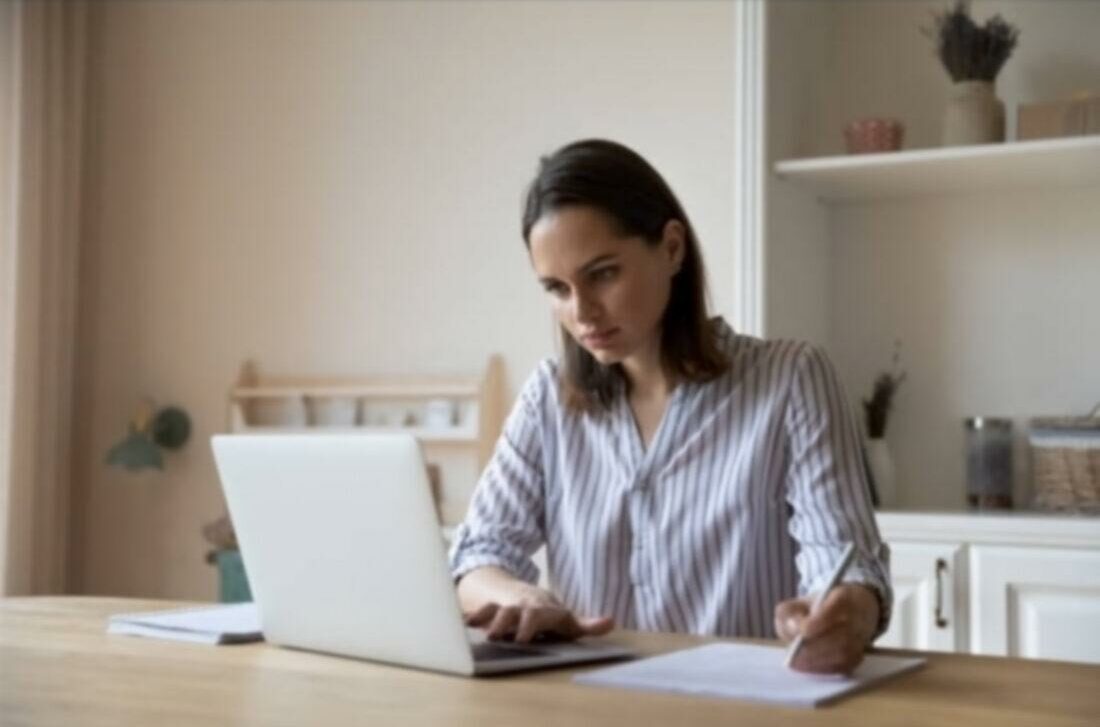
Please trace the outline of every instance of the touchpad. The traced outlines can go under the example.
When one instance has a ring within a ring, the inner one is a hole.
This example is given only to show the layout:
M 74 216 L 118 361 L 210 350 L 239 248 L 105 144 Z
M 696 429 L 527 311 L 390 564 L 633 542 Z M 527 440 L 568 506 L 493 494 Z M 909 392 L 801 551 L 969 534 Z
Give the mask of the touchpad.
M 528 658 L 548 655 L 548 652 L 533 647 L 517 646 L 504 646 L 489 642 L 471 644 L 472 655 L 475 661 L 497 660 L 519 658 Z

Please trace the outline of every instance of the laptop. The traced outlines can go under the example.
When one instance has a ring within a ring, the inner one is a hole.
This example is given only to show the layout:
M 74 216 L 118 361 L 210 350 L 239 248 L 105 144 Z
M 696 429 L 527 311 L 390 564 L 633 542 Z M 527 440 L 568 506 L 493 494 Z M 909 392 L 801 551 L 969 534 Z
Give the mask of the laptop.
M 278 645 L 462 675 L 484 675 L 625 657 L 629 651 L 596 639 L 573 642 L 526 644 L 487 641 L 482 631 L 465 627 L 454 587 L 419 445 L 411 434 L 258 434 L 221 435 L 211 438 L 215 459 L 266 640 Z

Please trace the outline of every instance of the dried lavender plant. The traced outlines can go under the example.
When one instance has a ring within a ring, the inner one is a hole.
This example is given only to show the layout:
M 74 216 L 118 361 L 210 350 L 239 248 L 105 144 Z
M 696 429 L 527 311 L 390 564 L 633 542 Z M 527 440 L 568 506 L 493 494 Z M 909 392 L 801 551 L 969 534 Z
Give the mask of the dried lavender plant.
M 954 82 L 972 80 L 993 81 L 1016 46 L 1019 34 L 1018 29 L 1007 23 L 998 13 L 988 19 L 984 26 L 976 25 L 969 13 L 969 1 L 957 0 L 954 7 L 938 15 L 933 14 L 934 28 L 921 30 L 936 42 L 938 56 Z
M 892 360 L 891 370 L 880 374 L 875 380 L 871 398 L 862 400 L 868 437 L 872 439 L 879 439 L 884 437 L 889 413 L 894 395 L 906 377 L 906 373 L 899 370 L 901 341 L 896 339 L 894 354 Z

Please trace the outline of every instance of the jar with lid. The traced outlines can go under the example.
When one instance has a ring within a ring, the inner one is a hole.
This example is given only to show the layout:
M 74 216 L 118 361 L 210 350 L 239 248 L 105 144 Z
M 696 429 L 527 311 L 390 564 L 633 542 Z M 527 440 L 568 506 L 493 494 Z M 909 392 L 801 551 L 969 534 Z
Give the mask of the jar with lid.
M 1013 470 L 1012 466 L 1013 444 L 1013 427 L 1011 418 L 973 417 L 965 420 L 967 475 L 967 502 L 970 507 L 976 509 L 1010 509 L 1012 505 Z

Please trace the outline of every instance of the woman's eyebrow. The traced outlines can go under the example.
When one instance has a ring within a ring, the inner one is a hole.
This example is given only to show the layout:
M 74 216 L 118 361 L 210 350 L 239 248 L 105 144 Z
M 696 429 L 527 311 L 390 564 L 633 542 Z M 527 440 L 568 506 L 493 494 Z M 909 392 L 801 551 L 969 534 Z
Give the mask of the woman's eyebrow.
M 615 253 L 606 253 L 598 256 L 578 267 L 575 274 L 582 274 L 601 264 L 615 260 L 617 256 Z M 538 277 L 539 282 L 544 285 L 556 282 L 560 282 L 552 276 Z
M 606 254 L 600 255 L 584 264 L 577 269 L 577 273 L 581 274 L 603 263 L 613 261 L 616 257 L 616 253 L 604 253 Z

